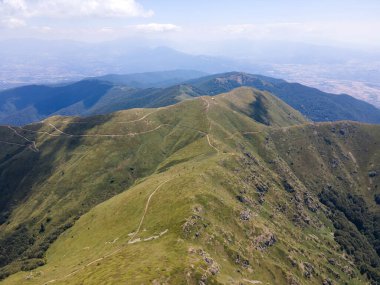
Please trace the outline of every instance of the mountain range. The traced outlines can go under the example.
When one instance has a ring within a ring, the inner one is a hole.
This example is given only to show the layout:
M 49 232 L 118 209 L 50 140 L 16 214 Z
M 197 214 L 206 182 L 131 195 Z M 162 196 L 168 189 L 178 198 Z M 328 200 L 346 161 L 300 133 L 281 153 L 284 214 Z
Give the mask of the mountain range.
M 308 119 L 316 122 L 348 120 L 369 123 L 380 123 L 380 110 L 367 103 L 346 95 L 336 95 L 323 92 L 303 85 L 269 77 L 238 72 L 209 75 L 195 71 L 178 70 L 174 71 L 124 75 L 108 75 L 97 78 L 92 78 L 69 84 L 52 86 L 40 85 L 25 86 L 11 89 L 0 92 L 0 124 L 21 125 L 37 122 L 53 115 L 78 116 L 98 115 L 131 108 L 151 108 L 168 106 L 192 98 L 202 96 L 211 96 L 230 91 L 238 87 L 246 86 L 269 92 L 285 102 L 300 112 Z
M 241 73 L 227 73 L 192 79 L 175 86 L 141 89 L 96 79 L 87 80 L 65 86 L 24 88 L 36 88 L 36 102 L 25 101 L 29 93 L 20 89 L 7 90 L 7 98 L 23 98 L 21 106 L 16 99 L 10 101 L 22 113 L 28 106 L 44 116 L 55 115 L 27 126 L 0 126 L 0 268 L 1 284 L 243 284 L 378 284 L 380 280 L 380 179 L 380 125 L 352 121 L 320 122 L 335 119 L 377 120 L 378 113 L 367 104 L 349 97 L 341 97 L 282 80 Z M 58 116 L 64 108 L 66 113 L 83 112 L 77 114 L 108 113 L 89 117 Z M 56 94 L 69 94 L 70 105 L 55 104 Z M 352 106 L 340 104 L 338 100 L 352 101 Z
M 82 42 L 63 40 L 46 40 L 29 38 L 0 40 L 0 90 L 20 86 L 34 84 L 54 84 L 58 82 L 74 82 L 84 78 L 98 76 L 106 74 L 127 74 L 125 73 L 180 69 L 191 70 L 199 70 L 210 74 L 219 73 L 235 70 L 281 78 L 291 82 L 297 82 L 335 94 L 346 93 L 356 98 L 370 103 L 379 108 L 379 101 L 380 55 L 377 49 L 363 51 L 358 47 L 349 47 L 345 45 L 341 47 L 310 44 L 300 42 L 253 40 L 214 41 L 206 45 L 193 43 L 182 47 L 165 41 L 151 39 L 133 38 L 102 42 Z

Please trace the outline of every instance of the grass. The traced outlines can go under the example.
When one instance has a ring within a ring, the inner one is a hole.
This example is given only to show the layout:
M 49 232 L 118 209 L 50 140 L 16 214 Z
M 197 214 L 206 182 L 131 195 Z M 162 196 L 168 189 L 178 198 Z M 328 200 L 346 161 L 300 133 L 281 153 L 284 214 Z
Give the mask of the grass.
M 378 127 L 350 123 L 324 124 L 309 124 L 297 113 L 267 93 L 241 88 L 228 94 L 187 101 L 168 108 L 124 111 L 109 116 L 82 119 L 54 117 L 39 125 L 26 126 L 34 130 L 52 132 L 51 124 L 71 135 L 87 134 L 95 137 L 50 137 L 45 134 L 25 134 L 37 142 L 40 152 L 36 154 L 28 149 L 11 145 L 0 151 L 6 165 L 9 169 L 15 158 L 5 159 L 6 153 L 14 152 L 24 161 L 38 156 L 36 167 L 28 174 L 31 180 L 20 184 L 18 189 L 28 192 L 27 198 L 14 204 L 15 208 L 5 224 L 0 225 L 2 232 L 12 232 L 19 224 L 27 224 L 30 232 L 37 235 L 37 244 L 59 225 L 80 216 L 73 226 L 66 230 L 51 245 L 45 255 L 46 265 L 27 272 L 18 272 L 5 279 L 2 284 L 69 284 L 199 284 L 200 279 L 207 279 L 208 284 L 250 284 L 249 280 L 256 280 L 266 284 L 287 284 L 291 278 L 302 284 L 320 284 L 327 277 L 341 284 L 366 284 L 366 278 L 361 276 L 352 259 L 341 251 L 333 236 L 334 229 L 325 206 L 319 203 L 318 195 L 324 183 L 339 184 L 329 158 L 335 155 L 342 160 L 349 151 L 357 160 L 357 169 L 352 162 L 341 163 L 340 174 L 348 177 L 355 167 L 360 173 L 346 189 L 363 195 L 372 211 L 378 211 L 369 196 L 378 180 L 369 181 L 365 172 L 379 161 L 375 145 L 379 143 Z M 258 97 L 267 110 L 265 115 L 271 126 L 260 124 L 252 119 L 255 110 L 251 110 Z M 165 126 L 145 134 L 110 138 L 93 136 L 99 134 L 123 134 L 144 132 L 161 125 Z M 319 207 L 317 212 L 310 211 L 305 201 L 307 193 Z M 129 243 L 147 208 L 140 231 L 134 237 L 145 241 Z M 295 193 L 287 193 L 282 185 L 284 178 L 295 187 Z M 312 264 L 314 271 L 309 279 L 304 276 L 305 263 Z M 345 124 L 349 130 L 349 137 L 337 135 Z M 46 232 L 41 235 L 37 234 L 40 223 L 46 223 Z M 241 212 L 250 210 L 250 220 L 241 220 Z M 351 277 L 342 271 L 346 266 L 355 274 Z M 325 138 L 329 138 L 334 145 L 327 148 Z M 268 243 L 269 236 L 276 236 L 273 245 Z M 338 133 L 330 135 L 331 127 L 336 127 Z M 329 258 L 336 260 L 335 265 L 327 263 Z M 263 251 L 257 247 L 262 244 L 268 244 Z M 12 135 L 0 128 L 5 137 Z M 14 141 L 22 143 L 19 138 L 11 137 Z M 208 142 L 206 134 L 217 151 Z M 207 110 L 205 100 L 210 104 Z

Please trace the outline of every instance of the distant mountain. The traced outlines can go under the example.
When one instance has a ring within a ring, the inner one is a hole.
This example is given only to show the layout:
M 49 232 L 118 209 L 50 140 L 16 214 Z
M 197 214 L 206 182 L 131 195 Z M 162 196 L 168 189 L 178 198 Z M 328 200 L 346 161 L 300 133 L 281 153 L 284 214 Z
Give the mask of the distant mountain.
M 172 105 L 184 100 L 206 95 L 211 96 L 227 92 L 239 87 L 246 86 L 269 92 L 276 96 L 300 112 L 310 120 L 316 122 L 349 120 L 370 123 L 380 123 L 380 110 L 367 103 L 346 95 L 336 95 L 327 93 L 296 83 L 289 83 L 283 80 L 257 75 L 235 72 L 206 76 L 186 81 L 180 84 L 177 83 L 186 78 L 195 77 L 201 73 L 190 71 L 175 71 L 171 72 L 163 72 L 126 75 L 112 75 L 104 76 L 98 79 L 90 79 L 67 85 L 59 86 L 26 86 L 0 92 L 0 123 L 4 124 L 21 125 L 41 120 L 52 115 L 85 116 L 109 113 L 120 110 L 136 108 L 152 108 Z M 157 87 L 170 85 L 173 81 L 176 85 L 163 88 Z M 155 86 L 150 88 L 144 87 Z
M 364 87 L 368 96 L 364 96 L 345 82 L 359 82 L 355 84 L 378 84 L 380 76 L 380 53 L 376 50 L 372 51 L 368 50 L 364 51 L 352 49 L 348 47 L 341 48 L 308 44 L 298 42 L 254 40 L 248 40 L 214 41 L 209 43 L 206 51 L 205 46 L 195 44 L 186 46 L 186 51 L 177 50 L 178 47 L 168 47 L 168 42 L 164 41 L 143 39 L 138 37 L 104 42 L 91 43 L 62 40 L 22 39 L 0 40 L 0 89 L 15 87 L 33 84 L 54 84 L 58 82 L 71 82 L 78 81 L 84 78 L 100 76 L 106 74 L 125 74 L 130 73 L 153 72 L 164 70 L 197 70 L 211 74 L 237 70 L 255 74 L 262 74 L 308 85 L 321 89 L 326 92 L 341 93 L 340 88 L 330 89 L 324 89 L 320 86 L 339 81 L 339 86 L 349 89 L 342 92 L 373 104 L 377 102 L 378 90 L 368 86 Z
M 309 87 L 296 83 L 290 83 L 279 79 L 263 76 L 237 72 L 233 72 L 213 75 L 198 79 L 192 80 L 187 83 L 199 89 L 202 94 L 213 95 L 228 91 L 241 86 L 249 86 L 270 92 L 300 112 L 309 119 L 316 122 L 348 120 L 371 123 L 380 123 L 380 110 L 370 104 L 347 95 L 338 95 L 323 92 L 317 89 Z
M 94 80 L 87 80 L 68 85 L 55 87 L 39 85 L 24 86 L 0 92 L 0 121 L 4 124 L 11 124 L 20 125 L 41 120 L 69 106 L 77 104 L 80 101 L 84 108 L 88 108 L 94 104 L 114 86 L 111 83 Z M 79 115 L 82 110 L 78 110 Z
M 0 81 L 9 82 L 46 82 L 51 83 L 68 80 L 79 80 L 77 78 L 94 77 L 106 74 L 120 74 L 150 72 L 155 72 L 165 70 L 198 70 L 209 73 L 214 73 L 234 69 L 240 69 L 236 61 L 228 58 L 190 54 L 154 43 L 137 41 L 132 39 L 126 40 L 119 40 L 97 43 L 86 43 L 71 41 L 51 41 L 31 39 L 0 40 L 0 71 Z
M 130 87 L 137 88 L 167 87 L 174 85 L 193 79 L 201 77 L 208 75 L 204 72 L 189 70 L 173 70 L 171 71 L 150 72 L 142 73 L 128 74 L 124 75 L 112 74 L 96 77 L 96 79 L 110 82 L 114 84 L 121 85 L 126 85 Z

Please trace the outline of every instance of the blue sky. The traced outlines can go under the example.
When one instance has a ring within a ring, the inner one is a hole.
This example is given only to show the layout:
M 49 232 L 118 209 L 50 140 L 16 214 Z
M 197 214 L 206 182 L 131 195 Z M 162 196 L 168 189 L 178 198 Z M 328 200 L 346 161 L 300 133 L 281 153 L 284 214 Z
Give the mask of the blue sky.
M 195 21 L 201 21 L 207 23 L 224 23 L 224 24 L 256 21 L 260 22 L 281 21 L 308 21 L 313 20 L 317 21 L 332 20 L 356 20 L 360 21 L 367 20 L 378 20 L 380 11 L 380 1 L 373 0 L 368 1 L 364 0 L 360 1 L 350 0 L 311 0 L 307 1 L 303 0 L 239 0 L 231 1 L 227 0 L 211 1 L 200 0 L 186 1 L 162 0 L 141 0 L 140 3 L 147 7 L 153 9 L 156 13 L 155 17 L 159 20 L 166 20 L 170 19 L 179 23 L 192 23 Z
M 227 41 L 282 41 L 303 42 L 324 45 L 358 46 L 368 48 L 380 47 L 380 1 L 370 0 L 355 1 L 351 0 L 320 0 L 316 1 L 286 0 L 220 0 L 216 1 L 198 0 L 186 1 L 174 0 L 8 0 L 0 0 L 0 39 L 30 37 L 52 39 L 68 39 L 90 41 L 101 41 L 122 38 L 138 38 L 167 43 L 180 48 L 202 52 L 202 48 Z

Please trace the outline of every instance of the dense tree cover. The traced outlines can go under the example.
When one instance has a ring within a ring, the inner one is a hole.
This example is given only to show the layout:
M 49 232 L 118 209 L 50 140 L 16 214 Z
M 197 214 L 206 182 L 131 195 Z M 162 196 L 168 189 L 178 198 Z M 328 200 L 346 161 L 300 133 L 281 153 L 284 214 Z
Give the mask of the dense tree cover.
M 330 186 L 326 186 L 319 195 L 320 201 L 328 207 L 332 213 L 331 219 L 335 228 L 335 239 L 347 253 L 353 256 L 358 264 L 362 273 L 366 273 L 373 282 L 380 282 L 380 216 L 376 213 L 371 212 L 363 199 L 359 196 L 348 193 L 341 193 L 337 191 Z

